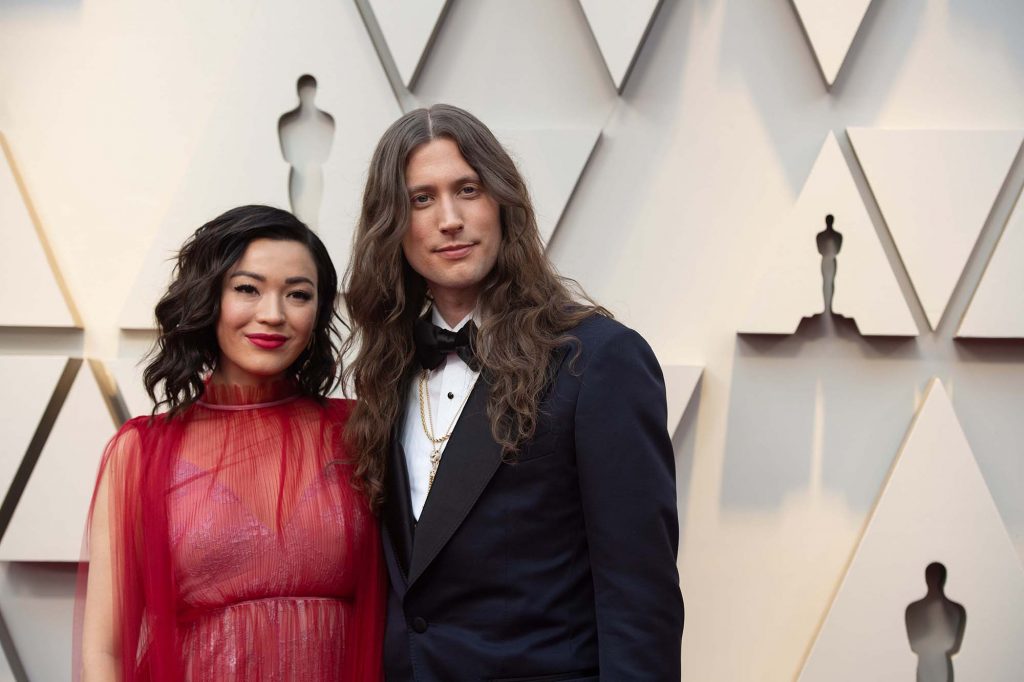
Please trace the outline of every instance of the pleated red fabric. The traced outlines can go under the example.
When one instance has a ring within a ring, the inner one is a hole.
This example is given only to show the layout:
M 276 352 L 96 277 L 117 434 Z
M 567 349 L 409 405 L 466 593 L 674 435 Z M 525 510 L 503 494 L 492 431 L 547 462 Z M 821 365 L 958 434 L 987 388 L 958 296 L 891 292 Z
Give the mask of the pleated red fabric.
M 295 394 L 292 385 L 279 383 L 267 387 L 247 388 L 208 385 L 203 397 L 178 419 L 140 417 L 127 422 L 107 447 L 100 475 L 107 478 L 115 605 L 123 680 L 127 682 L 260 682 L 381 681 L 385 585 L 377 523 L 363 495 L 352 487 L 352 465 L 341 436 L 352 405 L 349 401 L 329 400 L 325 405 Z

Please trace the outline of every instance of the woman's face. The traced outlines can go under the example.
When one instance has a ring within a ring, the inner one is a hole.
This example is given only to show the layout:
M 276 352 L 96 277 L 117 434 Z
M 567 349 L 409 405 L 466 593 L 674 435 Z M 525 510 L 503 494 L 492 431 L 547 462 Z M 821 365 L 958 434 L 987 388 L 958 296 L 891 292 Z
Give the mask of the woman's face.
M 259 384 L 281 378 L 308 345 L 315 327 L 318 307 L 317 270 L 313 258 L 306 246 L 298 242 L 263 238 L 251 241 L 242 257 L 226 272 L 222 285 L 220 314 L 216 329 L 220 358 L 213 377 L 220 382 L 244 385 Z

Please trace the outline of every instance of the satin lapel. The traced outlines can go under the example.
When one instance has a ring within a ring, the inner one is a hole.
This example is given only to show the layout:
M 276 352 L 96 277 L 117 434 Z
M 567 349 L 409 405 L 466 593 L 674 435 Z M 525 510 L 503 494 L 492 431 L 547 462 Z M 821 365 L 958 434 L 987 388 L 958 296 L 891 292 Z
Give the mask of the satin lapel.
M 404 418 L 400 418 L 393 431 L 386 476 L 386 499 L 383 510 L 384 522 L 397 563 L 404 576 L 408 574 L 413 544 L 413 521 L 407 465 L 400 437 L 401 428 Z
M 493 439 L 486 411 L 488 387 L 482 376 L 471 393 L 441 459 L 436 477 L 417 524 L 407 585 L 411 586 L 430 564 L 463 521 L 502 462 L 502 448 Z
M 406 574 L 405 569 L 401 564 L 396 550 L 393 544 L 391 534 L 385 531 L 382 535 L 382 540 L 384 559 L 391 587 L 398 596 L 400 600 L 404 600 L 407 591 Z

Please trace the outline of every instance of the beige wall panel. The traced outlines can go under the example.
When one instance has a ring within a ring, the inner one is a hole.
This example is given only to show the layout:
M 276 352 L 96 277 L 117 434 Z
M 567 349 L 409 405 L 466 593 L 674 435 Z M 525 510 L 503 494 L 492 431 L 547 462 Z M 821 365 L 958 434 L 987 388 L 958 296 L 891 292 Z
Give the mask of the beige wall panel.
M 667 405 L 667 421 L 669 432 L 674 434 L 687 408 L 693 398 L 694 393 L 703 372 L 703 366 L 687 365 L 661 365 L 665 381 Z
M 600 129 L 495 129 L 495 134 L 512 156 L 525 179 L 533 202 L 542 239 L 546 244 L 550 241 L 566 208 L 601 134 Z
M 872 0 L 792 0 L 827 86 L 831 87 L 836 79 L 870 4 Z
M 434 42 L 416 80 L 414 95 L 420 106 L 443 102 L 469 109 L 495 132 L 507 129 L 538 128 L 571 128 L 600 129 L 619 100 L 578 0 L 475 0 L 450 2 Z
M 61 357 L 27 356 L 0 356 L 0 406 L 4 406 L 0 413 L 0 490 L 2 495 L 6 493 L 48 405 L 67 362 L 67 358 Z
M 22 665 L 30 682 L 66 682 L 71 679 L 72 630 L 76 584 L 77 564 L 40 564 L 0 563 L 0 606 Z
M 999 240 L 960 327 L 957 336 L 969 338 L 1024 338 L 1024 203 L 1018 197 L 1018 202 Z
M 913 130 L 850 128 L 850 139 L 932 328 L 936 328 L 1001 188 L 1022 141 L 1021 131 Z
M 167 285 L 170 269 L 168 260 L 195 229 L 227 208 L 248 203 L 262 203 L 288 208 L 289 164 L 284 160 L 278 135 L 278 118 L 297 107 L 296 82 L 304 74 L 314 75 L 318 84 L 315 106 L 334 117 L 335 131 L 330 155 L 323 165 L 323 190 L 318 230 L 340 272 L 346 267 L 366 169 L 375 144 L 383 130 L 401 113 L 353 3 L 312 3 L 304 12 L 290 3 L 267 3 L 261 7 L 239 56 L 237 69 L 225 81 L 220 106 L 214 111 L 129 296 L 119 324 L 126 329 L 152 329 L 153 307 Z
M 801 674 L 800 682 L 859 682 L 863 680 L 914 680 L 918 659 L 911 650 L 904 620 L 905 608 L 925 595 L 925 567 L 938 560 L 948 569 L 945 596 L 966 607 L 966 626 L 960 651 L 953 657 L 954 679 L 993 682 L 1016 682 L 1024 668 L 1024 618 L 1024 571 L 942 384 L 936 379 L 929 385 L 923 404 L 912 423 L 860 543 Z
M 0 326 L 53 327 L 75 327 L 79 326 L 70 310 L 49 262 L 31 213 L 23 198 L 14 169 L 14 163 L 4 136 L 0 133 L 0 242 Z
M 579 0 L 616 89 L 621 92 L 629 75 L 661 0 Z
M 426 52 L 449 0 L 418 0 L 412 3 L 401 0 L 367 0 L 370 6 L 404 85 L 409 88 L 415 79 Z
M 143 372 L 145 364 L 133 358 L 121 358 L 106 363 L 116 383 L 118 392 L 130 417 L 150 414 L 152 410 L 152 402 L 147 394 L 143 385 Z
M 917 334 L 917 329 L 835 138 L 830 132 L 794 206 L 778 228 L 764 255 L 760 280 L 756 286 L 753 301 L 740 328 L 740 333 L 791 334 L 796 330 L 802 318 L 822 313 L 824 309 L 822 258 L 816 248 L 816 235 L 825 229 L 825 216 L 831 213 L 835 217 L 834 228 L 843 235 L 842 247 L 838 254 L 833 303 L 833 312 L 855 319 L 861 335 L 912 336 Z
M 70 562 L 79 560 L 87 513 L 104 448 L 117 429 L 90 363 L 83 363 L 73 383 L 0 545 L 0 561 Z
M 92 2 L 0 6 L 0 128 L 8 133 L 16 161 L 85 328 L 84 353 L 95 358 L 117 355 L 118 318 L 147 250 L 194 152 L 201 130 L 220 97 L 258 3 L 245 0 L 156 2 L 142 1 L 129 3 Z

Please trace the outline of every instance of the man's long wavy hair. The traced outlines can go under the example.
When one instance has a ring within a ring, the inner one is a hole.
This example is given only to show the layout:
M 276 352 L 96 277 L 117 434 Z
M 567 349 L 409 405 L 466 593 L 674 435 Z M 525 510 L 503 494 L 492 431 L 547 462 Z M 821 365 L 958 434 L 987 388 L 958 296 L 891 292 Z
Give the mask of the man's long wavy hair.
M 296 241 L 306 246 L 316 266 L 318 309 L 311 342 L 286 372 L 287 378 L 293 380 L 302 394 L 322 401 L 340 382 L 340 337 L 337 327 L 338 276 L 324 244 L 306 225 L 289 212 L 268 206 L 248 205 L 232 209 L 203 225 L 184 243 L 177 257 L 170 286 L 156 306 L 155 313 L 159 333 L 143 375 L 143 384 L 155 405 L 153 413 L 165 406 L 170 417 L 176 416 L 201 397 L 207 376 L 215 369 L 220 357 L 216 328 L 219 318 L 224 277 L 254 239 Z
M 365 481 L 373 503 L 382 501 L 387 452 L 406 398 L 408 384 L 414 373 L 413 325 L 428 307 L 428 288 L 424 279 L 405 260 L 401 242 L 410 222 L 410 200 L 404 174 L 409 157 L 420 146 L 438 138 L 451 139 L 480 178 L 483 187 L 499 204 L 502 235 L 496 263 L 484 284 L 479 302 L 484 318 L 476 342 L 476 353 L 491 389 L 487 409 L 493 437 L 510 456 L 535 433 L 541 396 L 549 378 L 549 363 L 553 350 L 574 340 L 566 333 L 592 314 L 609 314 L 588 298 L 574 281 L 559 276 L 547 259 L 526 185 L 513 160 L 486 126 L 468 112 L 453 106 L 440 104 L 406 113 L 383 134 L 371 161 L 351 259 L 346 275 L 344 297 L 352 332 L 343 345 L 343 354 L 356 354 L 345 370 L 345 384 L 359 399 L 347 425 L 348 441 L 358 454 L 357 474 Z

